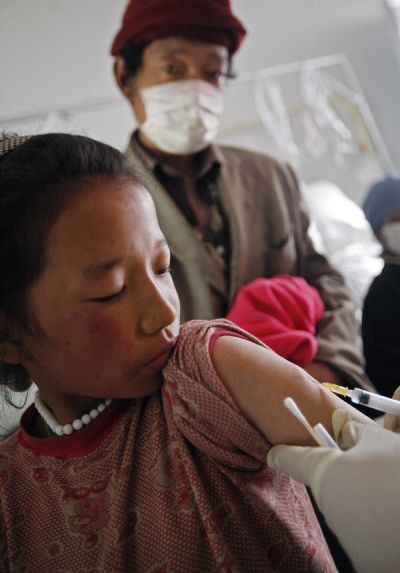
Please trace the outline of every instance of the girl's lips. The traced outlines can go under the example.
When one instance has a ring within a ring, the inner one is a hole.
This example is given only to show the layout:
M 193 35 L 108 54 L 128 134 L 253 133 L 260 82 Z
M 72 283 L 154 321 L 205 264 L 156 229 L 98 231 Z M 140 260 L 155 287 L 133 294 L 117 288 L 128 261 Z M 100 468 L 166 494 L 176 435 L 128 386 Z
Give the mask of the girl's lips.
M 162 370 L 167 363 L 171 354 L 173 349 L 173 345 L 171 345 L 157 356 L 146 364 L 146 368 L 150 368 L 153 370 Z

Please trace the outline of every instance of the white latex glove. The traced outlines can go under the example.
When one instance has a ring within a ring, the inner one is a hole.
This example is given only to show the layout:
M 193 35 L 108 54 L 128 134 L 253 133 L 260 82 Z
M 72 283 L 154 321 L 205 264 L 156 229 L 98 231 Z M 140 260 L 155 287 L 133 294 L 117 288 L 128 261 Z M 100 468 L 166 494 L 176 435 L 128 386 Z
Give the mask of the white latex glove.
M 400 433 L 400 417 L 395 415 L 389 414 L 385 414 L 384 419 L 384 426 L 385 428 L 397 433 Z M 400 400 L 400 386 L 399 386 L 394 393 L 393 396 L 394 399 Z
M 363 424 L 350 420 L 347 413 L 342 410 L 335 410 L 332 420 L 336 440 L 344 450 L 318 447 L 306 447 L 279 445 L 272 448 L 268 455 L 268 464 L 272 467 L 284 471 L 300 482 L 310 486 L 313 495 L 328 524 L 338 538 L 359 573 L 390 573 L 400 571 L 400 436 L 374 424 Z

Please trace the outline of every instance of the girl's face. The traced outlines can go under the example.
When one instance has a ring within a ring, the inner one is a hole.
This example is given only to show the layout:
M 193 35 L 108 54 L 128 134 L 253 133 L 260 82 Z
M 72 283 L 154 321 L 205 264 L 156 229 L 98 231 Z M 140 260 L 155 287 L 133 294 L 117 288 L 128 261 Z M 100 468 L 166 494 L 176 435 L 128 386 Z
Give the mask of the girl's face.
M 81 415 L 100 398 L 138 398 L 146 396 L 158 390 L 162 381 L 161 372 L 179 333 L 179 300 L 169 271 L 170 253 L 158 224 L 154 206 L 149 194 L 135 182 L 103 179 L 86 183 L 56 221 L 48 236 L 44 270 L 28 291 L 28 308 L 36 319 L 44 337 L 39 338 L 25 332 L 20 335 L 22 363 L 28 373 L 40 388 L 43 398 L 53 410 L 60 421 Z

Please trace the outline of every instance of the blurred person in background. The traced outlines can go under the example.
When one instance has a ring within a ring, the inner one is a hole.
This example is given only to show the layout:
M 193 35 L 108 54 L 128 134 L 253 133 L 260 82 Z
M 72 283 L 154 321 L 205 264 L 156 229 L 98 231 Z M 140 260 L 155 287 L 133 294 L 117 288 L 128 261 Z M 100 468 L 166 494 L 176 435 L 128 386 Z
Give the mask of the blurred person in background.
M 380 393 L 390 397 L 399 384 L 400 358 L 400 179 L 399 175 L 394 175 L 374 184 L 367 195 L 363 207 L 366 216 L 373 230 L 383 249 L 382 254 L 384 265 L 381 272 L 372 282 L 364 302 L 362 322 L 362 335 L 367 374 Z

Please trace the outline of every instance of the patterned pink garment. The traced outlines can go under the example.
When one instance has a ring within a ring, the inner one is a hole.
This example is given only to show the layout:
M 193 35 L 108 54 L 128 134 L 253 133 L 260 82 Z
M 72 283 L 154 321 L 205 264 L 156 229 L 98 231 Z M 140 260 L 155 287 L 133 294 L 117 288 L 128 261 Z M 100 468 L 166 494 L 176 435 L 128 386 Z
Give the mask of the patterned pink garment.
M 115 402 L 92 423 L 70 436 L 34 439 L 27 431 L 37 413 L 32 406 L 25 414 L 20 431 L 0 445 L 0 572 L 27 573 L 193 573 L 284 572 L 303 573 L 336 571 L 304 487 L 284 475 L 266 467 L 265 462 L 269 444 L 242 416 L 214 370 L 209 349 L 216 335 L 244 333 L 225 320 L 211 322 L 193 321 L 183 326 L 175 351 L 164 371 L 165 381 L 162 390 L 145 399 L 135 401 Z

